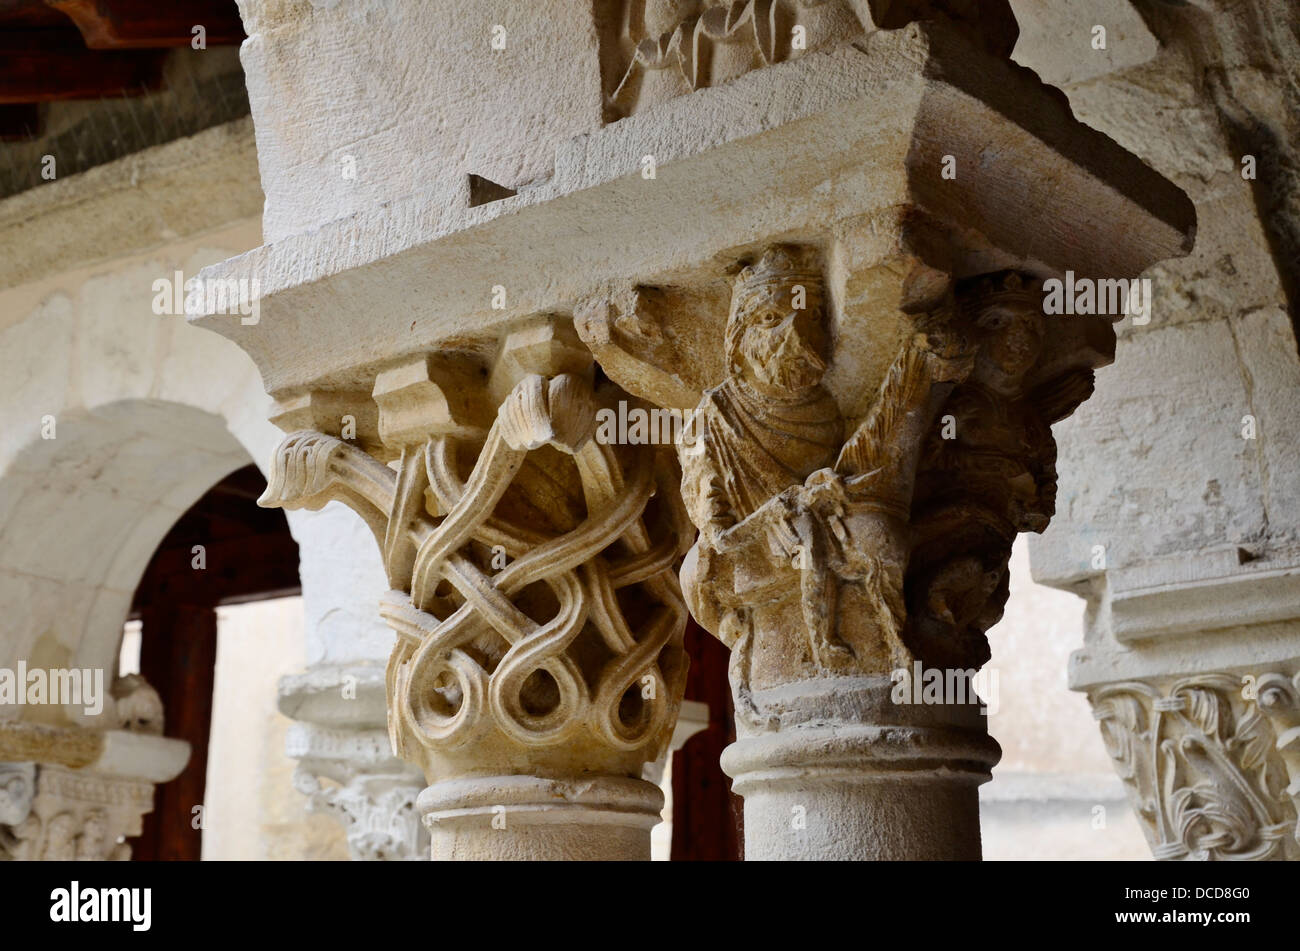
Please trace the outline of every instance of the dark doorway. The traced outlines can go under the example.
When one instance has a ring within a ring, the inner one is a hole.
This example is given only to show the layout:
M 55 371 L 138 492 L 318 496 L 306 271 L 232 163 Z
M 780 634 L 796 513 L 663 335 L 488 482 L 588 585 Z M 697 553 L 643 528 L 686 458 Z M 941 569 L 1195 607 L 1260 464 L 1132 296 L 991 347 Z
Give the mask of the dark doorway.
M 685 694 L 686 699 L 705 702 L 709 709 L 709 727 L 688 740 L 681 750 L 675 753 L 672 766 L 673 816 L 671 859 L 675 861 L 737 861 L 743 857 L 742 800 L 731 792 L 731 782 L 719 766 L 719 758 L 724 748 L 735 740 L 732 700 L 728 677 L 730 650 L 691 619 L 687 621 L 684 645 L 691 659 Z
M 136 860 L 200 860 L 202 833 L 196 809 L 204 803 L 217 641 L 216 606 L 300 594 L 298 550 L 282 510 L 258 508 L 256 501 L 267 485 L 256 465 L 248 465 L 218 482 L 175 523 L 155 552 L 134 595 L 130 617 L 141 622 L 140 674 L 157 690 L 164 706 L 165 735 L 187 740 L 193 749 L 188 765 L 176 779 L 156 787 L 154 810 L 143 817 L 143 834 L 131 844 Z

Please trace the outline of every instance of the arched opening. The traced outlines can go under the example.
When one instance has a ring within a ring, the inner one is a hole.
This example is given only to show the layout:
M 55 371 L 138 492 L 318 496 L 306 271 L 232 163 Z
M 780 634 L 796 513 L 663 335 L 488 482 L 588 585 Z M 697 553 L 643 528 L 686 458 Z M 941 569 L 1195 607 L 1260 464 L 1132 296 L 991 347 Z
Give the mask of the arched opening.
M 111 687 L 118 686 L 125 624 L 133 618 L 142 635 L 137 669 L 163 700 L 164 735 L 189 741 L 193 754 L 179 778 L 156 786 L 153 811 L 144 815 L 142 836 L 128 839 L 135 858 L 199 858 L 203 835 L 193 807 L 203 804 L 216 653 L 216 606 L 299 592 L 298 551 L 282 511 L 260 509 L 255 503 L 265 484 L 243 441 L 234 437 L 225 418 L 186 404 L 156 399 L 122 399 L 41 419 L 37 432 L 12 452 L 0 478 L 0 601 L 7 609 L 0 617 L 0 665 L 102 670 L 107 702 L 96 716 L 79 706 L 37 705 L 4 708 L 0 715 L 55 726 L 85 726 L 96 730 L 129 729 L 135 703 L 115 700 Z M 34 843 L 35 854 L 44 854 L 44 840 Z
M 151 558 L 132 600 L 130 619 L 139 622 L 139 673 L 157 690 L 163 704 L 167 734 L 191 743 L 190 762 L 177 778 L 156 788 L 154 810 L 143 818 L 143 831 L 132 852 L 140 860 L 200 860 L 201 854 L 218 635 L 218 606 L 299 594 L 298 550 L 282 510 L 258 508 L 256 501 L 266 482 L 255 465 L 247 465 L 214 484 L 170 529 Z

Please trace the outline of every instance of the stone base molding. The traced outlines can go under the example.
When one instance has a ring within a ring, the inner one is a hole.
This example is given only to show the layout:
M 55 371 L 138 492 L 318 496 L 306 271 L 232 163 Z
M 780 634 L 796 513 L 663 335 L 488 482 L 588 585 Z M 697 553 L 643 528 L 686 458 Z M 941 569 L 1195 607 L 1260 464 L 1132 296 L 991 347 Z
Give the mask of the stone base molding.
M 812 680 L 755 694 L 754 703 L 777 720 L 768 731 L 738 728 L 738 740 L 723 753 L 722 767 L 734 779 L 733 790 L 745 799 L 745 859 L 899 860 L 980 859 L 978 790 L 1001 755 L 997 744 L 988 734 L 979 704 L 901 705 L 890 699 L 896 684 L 887 677 Z
M 620 861 L 649 859 L 651 829 L 660 822 L 665 799 L 659 787 L 646 780 L 614 776 L 572 777 L 561 779 L 517 775 L 462 778 L 433 784 L 419 795 L 419 807 L 431 834 L 435 858 L 511 860 L 531 859 Z

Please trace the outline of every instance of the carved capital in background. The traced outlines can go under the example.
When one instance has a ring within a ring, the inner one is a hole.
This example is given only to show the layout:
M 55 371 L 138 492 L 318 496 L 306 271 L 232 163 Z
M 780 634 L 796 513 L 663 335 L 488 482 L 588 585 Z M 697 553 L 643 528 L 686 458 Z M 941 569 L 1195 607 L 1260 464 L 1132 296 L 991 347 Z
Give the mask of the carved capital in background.
M 308 798 L 311 810 L 332 816 L 342 824 L 352 859 L 366 861 L 412 861 L 429 859 L 429 838 L 416 807 L 416 799 L 423 786 L 420 770 L 393 757 L 387 735 L 383 730 L 351 730 L 295 723 L 286 739 L 287 754 L 300 762 L 294 773 L 294 787 Z
M 154 783 L 47 764 L 35 768 L 34 790 L 27 815 L 16 823 L 0 826 L 0 858 L 24 861 L 129 860 L 132 846 L 125 840 L 141 833 L 141 819 L 153 806 Z
M 1109 684 L 1087 693 L 1106 744 L 1156 858 L 1203 860 L 1294 860 L 1300 857 L 1300 826 L 1297 822 L 1297 806 L 1300 802 L 1300 676 L 1280 670 L 1239 673 L 1205 673 L 1162 682 L 1127 681 Z
M 0 860 L 81 860 L 130 859 L 131 848 L 126 839 L 142 834 L 141 817 L 154 809 L 154 784 L 172 780 L 184 767 L 191 753 L 188 742 L 161 736 L 162 712 L 156 693 L 141 677 L 119 679 L 114 689 L 118 703 L 117 714 L 126 729 L 100 730 L 12 721 L 0 723 Z

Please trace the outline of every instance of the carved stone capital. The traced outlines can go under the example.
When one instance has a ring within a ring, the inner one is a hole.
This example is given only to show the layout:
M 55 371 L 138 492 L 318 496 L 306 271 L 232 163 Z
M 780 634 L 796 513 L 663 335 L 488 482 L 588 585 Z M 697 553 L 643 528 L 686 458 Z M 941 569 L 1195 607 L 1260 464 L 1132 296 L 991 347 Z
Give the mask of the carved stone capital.
M 124 729 L 102 730 L 11 721 L 0 723 L 0 860 L 129 860 L 131 848 L 126 840 L 142 833 L 141 817 L 153 809 L 155 784 L 173 779 L 187 763 L 191 751 L 187 742 L 161 736 L 162 708 L 156 692 L 136 674 L 115 683 L 116 717 Z
M 352 506 L 375 531 L 392 589 L 379 608 L 398 638 L 386 672 L 390 736 L 395 754 L 419 766 L 435 786 L 422 798 L 435 836 L 434 854 L 453 855 L 466 823 L 489 829 L 498 806 L 529 816 L 533 810 L 518 801 L 520 775 L 562 777 L 571 773 L 633 784 L 643 834 L 658 815 L 658 790 L 638 779 L 644 763 L 658 759 L 671 734 L 684 687 L 685 659 L 680 646 L 686 612 L 672 569 L 688 540 L 671 455 L 649 446 L 619 446 L 595 439 L 597 410 L 626 397 L 613 387 L 593 388 L 590 357 L 566 322 L 530 321 L 505 336 L 492 365 L 479 367 L 479 395 L 488 388 L 504 394 L 490 416 L 451 388 L 441 369 L 423 358 L 380 373 L 375 386 L 380 432 L 393 463 L 384 463 L 341 438 L 310 431 L 293 433 L 279 446 L 263 505 L 316 508 L 335 498 Z M 549 812 L 556 798 L 531 787 L 539 813 Z M 630 806 L 615 806 L 587 803 L 606 819 Z M 455 826 L 443 849 L 439 824 Z M 515 798 L 501 803 L 493 790 L 508 788 Z M 494 770 L 502 778 L 471 789 Z M 448 804 L 477 802 L 469 814 Z
M 420 770 L 393 757 L 387 734 L 382 730 L 335 729 L 307 724 L 293 724 L 286 738 L 286 752 L 300 763 L 294 773 L 294 787 L 308 797 L 311 810 L 333 816 L 343 825 L 352 859 L 366 861 L 399 861 L 428 860 L 429 838 L 416 809 L 416 797 L 423 786 Z
M 872 831 L 898 800 L 897 789 L 881 798 L 881 775 L 913 789 L 904 825 L 913 832 L 946 816 L 962 816 L 924 857 L 979 858 L 976 785 L 987 780 L 1000 751 L 987 734 L 978 696 L 964 689 L 990 654 L 984 632 L 1000 618 L 1008 595 L 1007 564 L 1016 533 L 1043 530 L 1054 512 L 1056 491 L 1055 448 L 1050 427 L 1091 394 L 1094 368 L 1110 360 L 1114 338 L 1107 319 L 1046 317 L 1042 281 L 1013 270 L 955 281 L 930 273 L 913 280 L 893 333 L 865 341 L 831 324 L 823 255 L 815 246 L 773 246 L 737 264 L 722 341 L 723 381 L 705 389 L 678 446 L 684 503 L 700 534 L 681 568 L 682 589 L 697 620 L 731 648 L 738 740 L 722 761 L 746 800 L 747 856 L 920 857 L 915 837 L 880 837 Z M 897 699 L 894 674 L 917 666 L 961 675 L 963 691 L 932 706 Z M 873 395 L 833 368 L 838 360 L 861 360 L 866 348 L 883 370 Z M 847 794 L 853 803 L 853 835 L 829 819 Z M 787 833 L 791 811 L 810 818 L 793 840 Z
M 1191 860 L 1266 860 L 1299 858 L 1296 800 L 1300 787 L 1300 635 L 1300 561 L 1293 546 L 1262 545 L 1257 555 L 1232 545 L 1109 566 L 1077 591 L 1087 595 L 1083 646 L 1070 657 L 1069 687 L 1087 695 L 1109 752 L 1156 858 Z M 1060 536 L 1043 544 L 1060 544 Z
M 1224 860 L 1294 860 L 1300 857 L 1300 825 L 1296 819 L 1300 796 L 1300 675 L 1282 669 L 1241 673 L 1206 673 L 1169 680 L 1114 682 L 1087 692 L 1105 742 L 1157 859 Z
M 780 0 L 592 5 L 591 27 L 556 38 L 579 72 L 554 92 L 599 84 L 604 101 L 589 98 L 494 189 L 463 155 L 416 164 L 422 187 L 360 192 L 313 221 L 305 199 L 337 178 L 275 167 L 267 217 L 278 229 L 268 245 L 205 272 L 206 280 L 257 276 L 262 319 L 256 327 L 219 313 L 195 317 L 243 346 L 282 406 L 295 407 L 303 390 L 353 394 L 368 380 L 379 419 L 350 441 L 313 397 L 295 412 L 316 420 L 281 446 L 266 503 L 315 506 L 339 498 L 362 513 L 381 542 L 393 591 L 381 610 L 399 635 L 388 679 L 393 743 L 436 784 L 423 794 L 437 854 L 529 854 L 547 821 L 572 832 L 583 814 L 636 827 L 653 817 L 638 772 L 665 744 L 680 696 L 682 600 L 672 570 L 690 533 L 677 510 L 677 472 L 648 447 L 593 442 L 594 411 L 624 397 L 698 414 L 700 455 L 681 454 L 683 496 L 701 536 L 680 573 L 691 608 L 733 651 L 744 742 L 782 732 L 782 691 L 811 692 L 820 714 L 788 725 L 817 746 L 816 722 L 971 734 L 949 748 L 960 777 L 918 766 L 902 799 L 914 814 L 882 844 L 871 821 L 842 827 L 852 855 L 904 856 L 947 805 L 971 821 L 933 852 L 972 855 L 973 782 L 988 775 L 982 723 L 961 712 L 944 725 L 913 709 L 881 721 L 875 689 L 841 690 L 840 680 L 874 683 L 911 659 L 976 667 L 986 651 L 982 633 L 999 612 L 1009 535 L 1038 527 L 1051 511 L 1050 424 L 1082 398 L 1113 342 L 1108 320 L 1027 314 L 1022 302 L 1048 277 L 1129 278 L 1190 246 L 1195 214 L 1180 190 L 1072 116 L 1063 96 L 1005 58 L 1015 29 L 1005 0 Z M 473 130 L 513 122 L 513 99 L 473 92 Z M 825 823 L 870 807 L 871 781 L 858 782 Z M 480 837 L 500 806 L 510 831 L 495 850 Z M 594 855 L 591 839 L 550 837 L 565 854 Z M 568 313 L 604 372 L 598 378 L 566 323 Z M 740 327 L 739 364 L 729 358 L 730 318 Z M 398 18 L 397 50 L 421 27 Z M 854 769 L 814 777 L 825 793 Z M 764 263 L 764 249 L 778 243 L 799 246 Z M 941 436 L 945 416 L 957 421 L 955 442 Z M 369 60 L 358 71 L 390 78 Z
M 847 419 L 824 381 L 832 353 L 815 250 L 773 248 L 737 275 L 725 333 L 727 379 L 705 392 L 679 448 L 685 504 L 701 533 L 682 570 L 684 589 L 695 616 L 735 651 L 733 674 L 742 712 L 758 723 L 764 716 L 750 701 L 754 692 L 827 676 L 874 676 L 921 662 L 927 666 L 977 668 L 989 657 L 984 632 L 1000 618 L 1007 594 L 1007 562 L 1016 533 L 1043 529 L 1053 513 L 1056 489 L 1055 448 L 1050 427 L 1091 393 L 1093 367 L 1108 358 L 1109 326 L 1071 324 L 1043 316 L 1040 282 L 1011 272 L 959 283 L 907 318 L 884 376 L 863 417 Z M 1090 329 L 1097 346 L 1079 346 Z
M 128 860 L 132 849 L 126 839 L 140 834 L 142 816 L 153 809 L 154 783 L 47 764 L 35 768 L 35 785 L 29 811 L 23 819 L 13 824 L 0 825 L 0 858 L 23 861 Z

